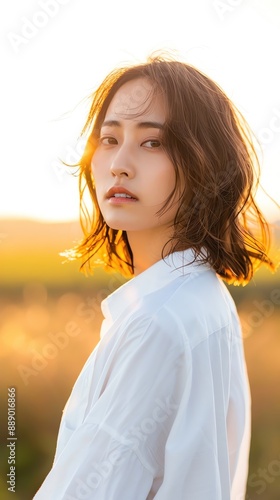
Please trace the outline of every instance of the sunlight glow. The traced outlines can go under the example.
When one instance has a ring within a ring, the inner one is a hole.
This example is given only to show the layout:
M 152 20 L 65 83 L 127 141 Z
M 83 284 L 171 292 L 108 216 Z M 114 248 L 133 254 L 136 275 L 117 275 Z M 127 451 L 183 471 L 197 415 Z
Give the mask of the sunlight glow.
M 84 100 L 112 68 L 125 62 L 137 62 L 145 60 L 149 53 L 158 49 L 174 49 L 182 60 L 193 64 L 217 81 L 246 117 L 263 147 L 263 170 L 262 181 L 266 190 L 279 202 L 278 163 L 280 144 L 280 103 L 279 99 L 280 77 L 277 61 L 280 33 L 280 5 L 270 0 L 263 2 L 254 0 L 217 2 L 206 0 L 187 3 L 181 0 L 165 3 L 158 0 L 151 2 L 144 0 L 137 6 L 127 0 L 103 4 L 85 0 L 81 4 L 75 0 L 44 0 L 22 2 L 18 0 L 5 4 L 5 14 L 0 17 L 5 42 L 2 47 L 2 65 L 6 68 L 0 97 L 2 129 L 6 133 L 1 153 L 0 218 L 23 217 L 55 221 L 77 219 L 79 202 L 77 180 L 59 163 L 59 158 L 76 162 L 82 150 L 82 142 L 77 142 L 89 104 Z M 279 217 L 279 211 L 260 193 L 260 202 L 271 218 Z

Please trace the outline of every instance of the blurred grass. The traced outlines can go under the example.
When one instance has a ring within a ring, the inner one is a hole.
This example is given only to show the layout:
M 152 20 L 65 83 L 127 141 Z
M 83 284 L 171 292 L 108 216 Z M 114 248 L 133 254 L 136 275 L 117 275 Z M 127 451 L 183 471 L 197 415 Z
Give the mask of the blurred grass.
M 0 302 L 1 424 L 3 444 L 0 460 L 1 473 L 0 492 L 1 500 L 9 499 L 12 495 L 15 500 L 30 500 L 52 466 L 58 428 L 63 408 L 73 385 L 86 359 L 98 341 L 101 322 L 100 301 L 125 280 L 117 275 L 107 275 L 99 269 L 92 277 L 86 278 L 78 272 L 78 263 L 61 264 L 62 260 L 58 253 L 72 245 L 72 241 L 79 236 L 78 224 L 42 224 L 29 221 L 4 221 L 0 229 L 2 240 L 0 244 Z M 280 293 L 279 271 L 274 275 L 264 270 L 256 274 L 256 278 L 246 288 L 229 287 L 237 305 L 244 332 L 244 343 L 253 402 L 253 431 L 247 500 L 280 500 L 280 435 L 279 431 L 280 413 L 279 383 L 280 379 L 280 304 L 276 300 Z M 17 433 L 16 494 L 8 493 L 6 484 L 7 464 L 6 439 L 7 435 L 7 387 L 17 387 Z M 54 345 L 54 339 L 60 338 L 60 347 Z M 34 358 L 37 364 L 34 370 Z

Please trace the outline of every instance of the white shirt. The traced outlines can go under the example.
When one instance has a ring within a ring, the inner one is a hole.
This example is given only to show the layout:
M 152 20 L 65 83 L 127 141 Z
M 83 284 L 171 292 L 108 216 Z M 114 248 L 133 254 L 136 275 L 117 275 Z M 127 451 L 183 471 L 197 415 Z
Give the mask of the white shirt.
M 225 286 L 210 267 L 197 262 L 181 267 L 193 259 L 192 250 L 175 253 L 151 267 L 125 284 L 101 303 L 102 311 L 105 317 L 102 327 L 100 341 L 90 356 L 75 384 L 63 414 L 53 467 L 34 498 L 38 500 L 152 500 L 244 500 L 246 486 L 250 440 L 250 396 L 238 316 L 232 299 Z

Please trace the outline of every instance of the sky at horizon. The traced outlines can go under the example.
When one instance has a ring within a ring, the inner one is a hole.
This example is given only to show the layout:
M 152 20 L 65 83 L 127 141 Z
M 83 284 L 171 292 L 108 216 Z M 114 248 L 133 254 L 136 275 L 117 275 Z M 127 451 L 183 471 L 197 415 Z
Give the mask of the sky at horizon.
M 176 0 L 172 2 L 142 0 L 137 6 L 127 0 L 94 4 L 89 0 L 80 3 L 76 0 L 15 0 L 2 7 L 3 13 L 0 17 L 1 43 L 0 52 L 3 70 L 1 81 L 2 90 L 0 94 L 2 143 L 2 162 L 0 188 L 0 218 L 29 218 L 50 221 L 65 221 L 79 218 L 78 180 L 60 163 L 59 158 L 71 163 L 78 161 L 85 141 L 78 138 L 90 103 L 84 100 L 99 84 L 110 70 L 123 63 L 144 61 L 153 50 L 166 49 L 174 50 L 180 58 L 196 66 L 218 82 L 245 116 L 261 144 L 262 184 L 267 192 L 280 203 L 279 165 L 280 141 L 280 73 L 279 69 L 280 23 L 280 4 L 275 0 L 226 0 L 222 1 L 202 0 L 195 2 Z M 280 218 L 279 210 L 260 192 L 258 199 L 262 209 L 271 220 Z

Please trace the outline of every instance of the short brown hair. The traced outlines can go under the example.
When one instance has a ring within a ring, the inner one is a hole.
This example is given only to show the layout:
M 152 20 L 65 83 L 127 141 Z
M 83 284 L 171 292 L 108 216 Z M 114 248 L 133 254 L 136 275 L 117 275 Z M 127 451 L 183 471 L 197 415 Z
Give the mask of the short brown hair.
M 70 253 L 70 258 L 81 258 L 83 271 L 101 262 L 105 268 L 110 268 L 121 272 L 127 276 L 132 276 L 134 272 L 132 252 L 125 231 L 112 229 L 106 223 L 98 206 L 91 168 L 91 160 L 94 153 L 101 126 L 110 103 L 117 91 L 124 83 L 139 78 L 147 78 L 152 85 L 154 92 L 160 92 L 167 104 L 167 117 L 163 134 L 163 144 L 174 166 L 176 177 L 175 187 L 164 206 L 165 211 L 176 193 L 181 190 L 180 205 L 174 221 L 174 233 L 170 252 L 193 248 L 197 257 L 203 250 L 204 258 L 223 279 L 236 284 L 249 282 L 258 266 L 264 262 L 273 270 L 273 265 L 268 255 L 270 236 L 269 226 L 254 199 L 259 180 L 259 164 L 249 128 L 244 118 L 217 84 L 191 65 L 164 57 L 150 57 L 147 63 L 116 69 L 107 76 L 93 95 L 91 108 L 82 133 L 90 132 L 84 154 L 79 164 L 79 183 L 81 207 L 81 222 L 85 238 Z M 93 205 L 89 209 L 83 199 L 87 190 Z M 182 187 L 182 177 L 185 181 Z

